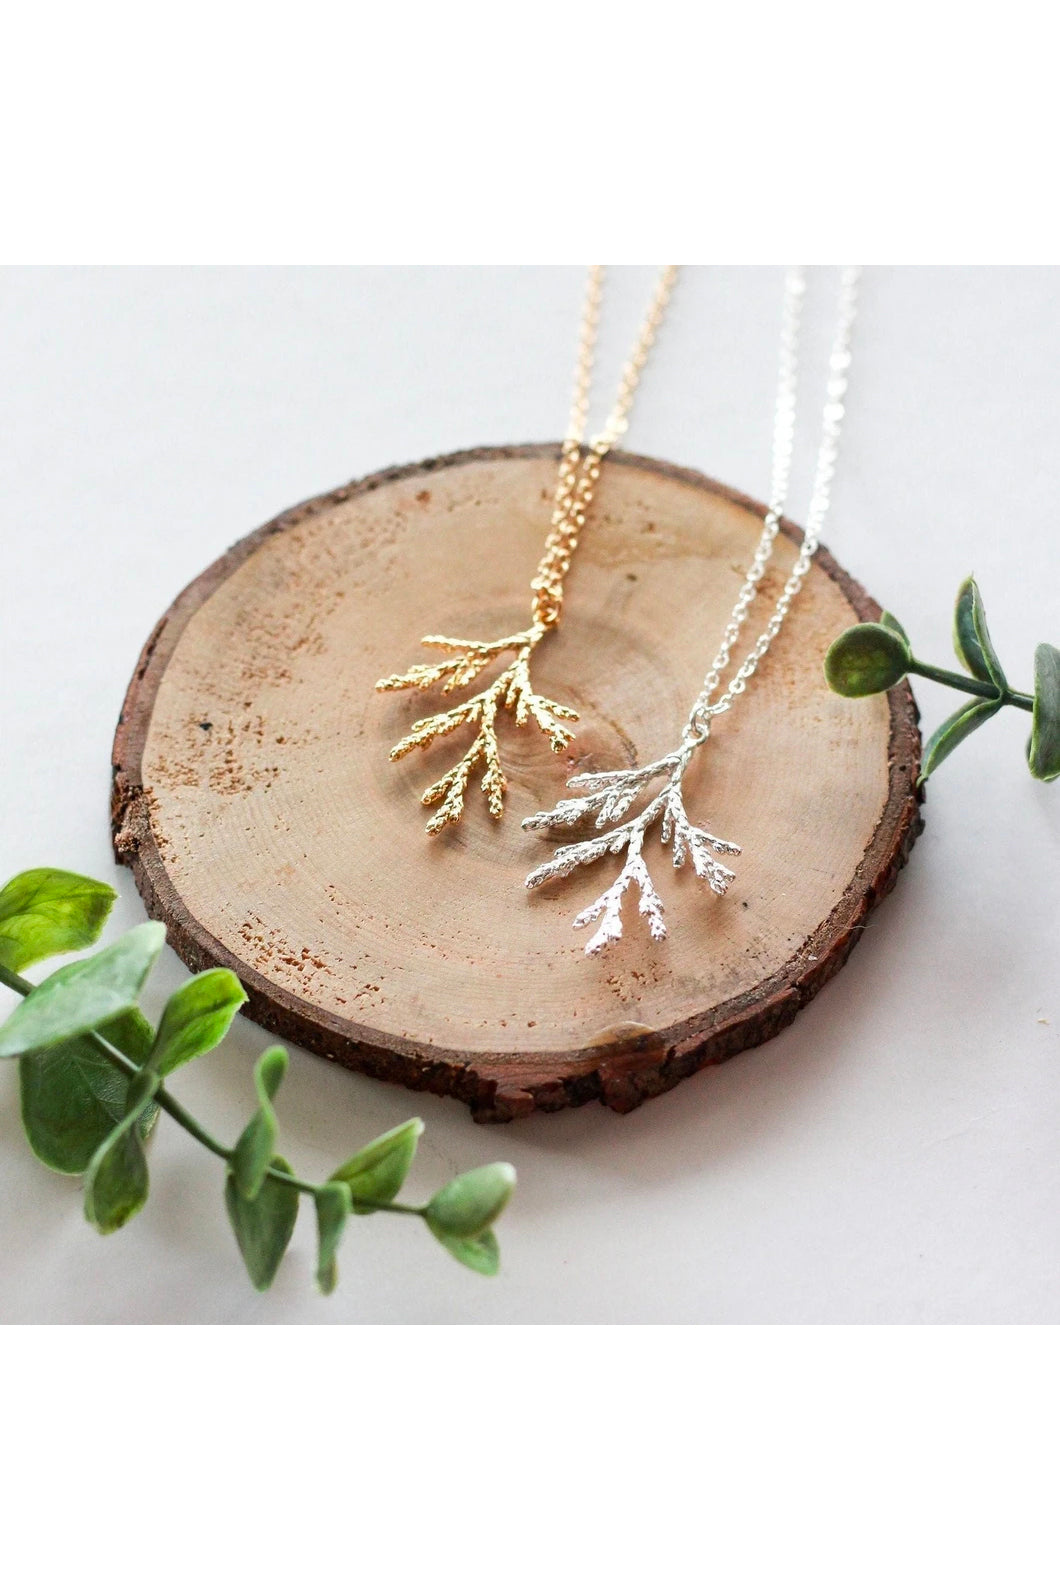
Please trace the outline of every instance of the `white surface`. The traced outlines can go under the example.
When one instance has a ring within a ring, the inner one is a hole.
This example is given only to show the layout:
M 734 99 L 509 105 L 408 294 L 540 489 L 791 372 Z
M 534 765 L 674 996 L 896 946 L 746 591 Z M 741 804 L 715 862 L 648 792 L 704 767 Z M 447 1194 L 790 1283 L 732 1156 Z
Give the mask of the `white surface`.
M 219 1165 L 165 1121 L 153 1149 L 151 1202 L 126 1231 L 102 1240 L 82 1220 L 77 1186 L 39 1167 L 21 1138 L 13 1068 L 0 1072 L 0 1319 L 7 1321 L 405 1321 L 1054 1322 L 1060 1313 L 1060 1002 L 1057 971 L 1060 791 L 1033 784 L 1021 761 L 1028 720 L 1009 711 L 961 750 L 932 783 L 925 835 L 845 970 L 777 1041 L 691 1080 L 623 1120 L 596 1106 L 503 1128 L 475 1128 L 459 1104 L 389 1088 L 297 1052 L 280 1101 L 285 1153 L 306 1173 L 323 1173 L 363 1140 L 414 1112 L 428 1121 L 411 1190 L 425 1193 L 458 1168 L 504 1156 L 517 1163 L 521 1186 L 500 1227 L 505 1273 L 490 1283 L 456 1267 L 412 1221 L 359 1220 L 343 1246 L 340 1289 L 329 1301 L 314 1295 L 309 1210 L 272 1293 L 260 1298 L 245 1279 L 221 1205 Z M 176 591 L 232 541 L 295 501 L 375 468 L 475 444 L 553 438 L 562 430 L 581 287 L 580 269 L 17 271 L 0 272 L 0 458 L 4 531 L 0 616 L 3 809 L 0 874 L 51 863 L 112 879 L 121 891 L 116 927 L 142 919 L 132 879 L 110 860 L 106 806 L 112 724 L 141 643 Z M 904 620 L 922 657 L 947 663 L 952 596 L 969 569 L 981 579 L 996 644 L 1016 683 L 1029 686 L 1034 642 L 1058 640 L 1060 320 L 1057 271 L 913 269 L 866 272 L 845 445 L 826 540 L 843 563 Z M 639 397 L 627 445 L 701 469 L 760 498 L 766 490 L 780 272 L 699 268 L 684 277 Z M 234 1135 L 250 1106 L 249 1066 L 263 1035 L 242 1021 L 223 1052 L 183 1071 L 174 1088 L 207 1123 Z M 818 355 L 809 376 L 792 513 L 804 512 L 832 285 L 817 276 L 806 342 Z M 619 272 L 606 304 L 603 381 L 609 386 L 650 280 L 641 269 Z M 918 690 L 928 729 L 954 704 L 946 691 Z M 168 950 L 151 989 L 157 1005 L 183 972 Z

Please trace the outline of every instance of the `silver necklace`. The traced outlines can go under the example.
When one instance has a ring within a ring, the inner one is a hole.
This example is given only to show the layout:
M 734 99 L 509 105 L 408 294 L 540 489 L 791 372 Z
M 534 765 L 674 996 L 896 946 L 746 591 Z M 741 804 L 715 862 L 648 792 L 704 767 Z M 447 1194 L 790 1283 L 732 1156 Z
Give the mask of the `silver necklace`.
M 780 629 L 812 563 L 828 511 L 844 415 L 860 269 L 851 265 L 841 269 L 837 323 L 832 344 L 820 443 L 809 509 L 799 553 L 767 624 L 720 696 L 714 698 L 769 561 L 786 506 L 794 447 L 798 378 L 798 349 L 806 282 L 805 267 L 789 267 L 785 279 L 777 396 L 773 432 L 771 491 L 761 536 L 714 659 L 692 707 L 678 747 L 645 767 L 575 775 L 567 787 L 580 793 L 523 821 L 523 828 L 551 833 L 578 825 L 591 815 L 602 834 L 557 848 L 552 858 L 527 876 L 527 889 L 565 877 L 609 853 L 627 855 L 616 881 L 573 920 L 576 929 L 600 922 L 586 946 L 586 954 L 595 955 L 622 937 L 622 902 L 627 889 L 636 882 L 640 893 L 639 908 L 655 941 L 667 937 L 664 909 L 642 853 L 645 835 L 658 822 L 662 844 L 670 846 L 675 868 L 690 858 L 694 871 L 717 895 L 724 895 L 735 873 L 717 857 L 739 855 L 741 846 L 693 825 L 685 810 L 681 783 L 691 760 L 708 739 L 713 718 L 730 709 L 741 696 Z M 647 786 L 664 778 L 663 788 L 629 821 L 619 822 Z

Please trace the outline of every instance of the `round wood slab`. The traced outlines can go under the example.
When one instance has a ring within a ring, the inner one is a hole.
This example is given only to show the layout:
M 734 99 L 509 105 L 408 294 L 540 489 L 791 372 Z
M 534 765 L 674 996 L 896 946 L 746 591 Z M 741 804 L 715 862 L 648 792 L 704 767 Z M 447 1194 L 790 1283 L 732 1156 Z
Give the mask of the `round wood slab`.
M 228 965 L 246 986 L 252 1019 L 307 1048 L 375 1076 L 462 1098 L 486 1122 L 598 1099 L 623 1112 L 702 1067 L 774 1036 L 844 963 L 873 905 L 892 885 L 921 826 L 916 786 L 920 745 L 913 696 L 904 683 L 888 696 L 849 702 L 828 691 L 821 668 L 826 645 L 852 621 L 879 616 L 879 606 L 822 550 L 787 624 L 741 702 L 720 720 L 684 782 L 691 820 L 743 845 L 729 893 L 720 899 L 649 836 L 645 852 L 664 901 L 671 936 L 653 944 L 630 898 L 623 942 L 592 959 L 570 921 L 618 872 L 614 857 L 529 895 L 522 880 L 552 849 L 519 820 L 561 798 L 570 773 L 638 764 L 672 748 L 724 626 L 761 527 L 763 508 L 689 470 L 622 453 L 610 456 L 568 583 L 564 622 L 532 658 L 535 687 L 580 712 L 575 741 L 557 757 L 537 730 L 503 718 L 500 743 L 509 786 L 504 817 L 492 821 L 474 784 L 463 823 L 429 839 L 419 795 L 466 747 L 461 731 L 393 764 L 386 752 L 414 721 L 452 699 L 416 692 L 376 693 L 375 680 L 429 657 L 419 639 L 431 631 L 489 639 L 523 627 L 550 509 L 558 448 L 546 445 L 482 449 L 383 472 L 300 505 L 239 542 L 179 595 L 144 647 L 114 740 L 114 850 L 188 966 Z M 760 630 L 794 558 L 795 527 L 787 525 L 746 627 L 747 645 Z

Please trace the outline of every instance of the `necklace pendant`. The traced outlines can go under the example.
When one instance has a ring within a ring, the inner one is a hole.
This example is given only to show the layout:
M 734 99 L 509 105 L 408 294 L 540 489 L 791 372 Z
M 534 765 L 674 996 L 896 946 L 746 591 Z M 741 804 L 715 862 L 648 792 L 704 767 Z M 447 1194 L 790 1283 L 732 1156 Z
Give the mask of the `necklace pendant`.
M 577 712 L 533 691 L 529 673 L 530 654 L 547 631 L 536 621 L 528 630 L 495 641 L 479 642 L 434 635 L 424 637 L 422 644 L 451 654 L 439 664 L 414 664 L 407 672 L 377 681 L 377 691 L 440 688 L 445 695 L 469 684 L 502 655 L 514 651 L 515 657 L 487 687 L 455 707 L 418 720 L 389 753 L 391 761 L 399 760 L 414 750 L 423 749 L 466 724 L 477 728 L 472 744 L 458 762 L 422 793 L 422 804 L 438 807 L 425 828 L 430 835 L 461 819 L 471 776 L 482 767 L 481 786 L 492 818 L 502 816 L 507 782 L 502 768 L 496 725 L 498 712 L 510 711 L 518 728 L 532 721 L 548 738 L 553 752 L 564 750 L 573 736 L 560 720 L 577 721 Z
M 420 720 L 389 752 L 394 761 L 467 724 L 476 726 L 476 734 L 466 755 L 421 795 L 422 804 L 438 807 L 426 826 L 429 835 L 461 819 L 470 777 L 482 766 L 481 785 L 491 817 L 502 816 L 507 783 L 500 760 L 495 721 L 500 711 L 512 712 L 517 728 L 533 721 L 558 754 L 573 738 L 563 721 L 577 721 L 577 712 L 535 692 L 529 677 L 529 657 L 538 643 L 560 621 L 565 580 L 594 496 L 603 458 L 623 431 L 639 378 L 672 288 L 677 266 L 663 268 L 630 359 L 624 368 L 614 407 L 604 429 L 582 450 L 598 318 L 603 267 L 591 267 L 588 279 L 570 422 L 561 448 L 550 529 L 531 587 L 534 600 L 529 629 L 496 641 L 475 642 L 434 635 L 425 637 L 422 643 L 453 654 L 437 665 L 420 664 L 376 682 L 378 690 L 426 689 L 439 684 L 446 694 L 471 682 L 499 656 L 514 650 L 515 658 L 488 687 L 456 707 Z
M 690 860 L 696 874 L 715 894 L 723 895 L 736 874 L 717 857 L 740 854 L 740 846 L 692 825 L 683 802 L 682 777 L 701 739 L 684 741 L 679 750 L 643 768 L 575 775 L 567 786 L 582 793 L 524 821 L 524 829 L 552 832 L 577 825 L 592 815 L 597 829 L 615 825 L 597 836 L 559 847 L 551 860 L 538 867 L 525 879 L 528 890 L 561 878 L 610 854 L 626 853 L 626 859 L 614 883 L 573 919 L 573 926 L 580 929 L 598 921 L 599 926 L 586 945 L 586 953 L 594 956 L 622 938 L 622 900 L 632 884 L 638 885 L 640 910 L 653 940 L 662 941 L 667 935 L 663 902 L 653 882 L 643 854 L 644 839 L 652 827 L 659 824 L 661 844 L 670 846 L 675 869 Z M 619 822 L 648 784 L 663 776 L 666 784 L 634 818 Z

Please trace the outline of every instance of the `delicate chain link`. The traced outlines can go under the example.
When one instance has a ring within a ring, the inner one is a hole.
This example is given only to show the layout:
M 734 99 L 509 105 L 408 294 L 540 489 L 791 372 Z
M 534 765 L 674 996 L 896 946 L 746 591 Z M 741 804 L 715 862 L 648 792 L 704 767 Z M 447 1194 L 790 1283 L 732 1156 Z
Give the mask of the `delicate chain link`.
M 627 418 L 639 381 L 667 305 L 679 268 L 671 265 L 662 269 L 631 355 L 622 370 L 614 405 L 602 430 L 591 438 L 583 460 L 582 453 L 599 322 L 604 273 L 603 266 L 592 266 L 587 281 L 570 416 L 561 454 L 551 524 L 544 552 L 531 586 L 534 596 L 533 619 L 543 631 L 557 624 L 562 610 L 564 581 L 594 494 L 602 460 L 627 427 Z
M 852 330 L 856 314 L 860 267 L 848 266 L 841 269 L 838 318 L 831 351 L 821 441 L 805 529 L 799 553 L 767 625 L 717 701 L 711 701 L 749 611 L 769 561 L 784 512 L 789 487 L 793 454 L 798 375 L 798 347 L 806 282 L 804 267 L 791 267 L 786 275 L 773 447 L 771 494 L 763 531 L 719 648 L 689 717 L 685 738 L 693 742 L 706 736 L 710 718 L 726 710 L 744 690 L 781 627 L 811 565 L 829 506 L 845 410 Z

